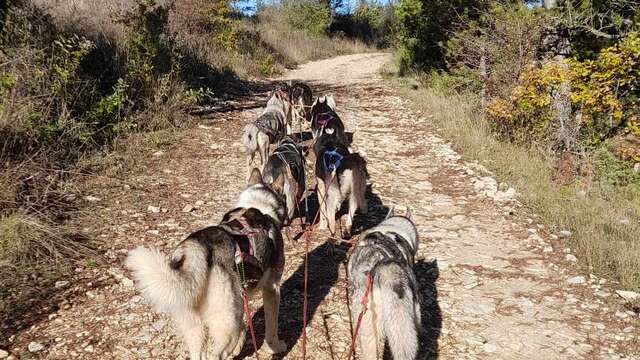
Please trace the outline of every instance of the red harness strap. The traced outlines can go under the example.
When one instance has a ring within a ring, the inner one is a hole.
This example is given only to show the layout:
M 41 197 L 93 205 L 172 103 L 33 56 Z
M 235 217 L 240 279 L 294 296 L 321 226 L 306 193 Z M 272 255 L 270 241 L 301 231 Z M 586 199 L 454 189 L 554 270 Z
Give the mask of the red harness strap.
M 369 297 L 369 294 L 371 290 L 372 284 L 372 277 L 370 273 L 367 276 L 367 285 L 363 296 L 360 302 L 362 306 L 362 308 L 359 314 L 354 332 L 352 336 L 352 340 L 347 359 L 351 359 L 354 354 L 356 339 L 361 325 L 362 319 L 368 308 L 367 306 Z

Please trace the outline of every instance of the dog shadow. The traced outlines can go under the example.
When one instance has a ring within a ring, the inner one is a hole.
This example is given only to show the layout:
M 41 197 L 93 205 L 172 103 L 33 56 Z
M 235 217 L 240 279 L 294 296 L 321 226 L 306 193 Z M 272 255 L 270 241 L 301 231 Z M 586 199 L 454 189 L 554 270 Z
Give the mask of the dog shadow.
M 357 212 L 353 222 L 352 230 L 352 236 L 355 236 L 378 225 L 386 218 L 389 213 L 390 208 L 383 204 L 382 200 L 373 190 L 372 184 L 368 184 L 366 189 L 365 196 L 368 210 L 366 214 L 364 214 Z M 346 208 L 342 208 L 340 214 L 346 214 Z
M 442 315 L 438 300 L 438 292 L 436 282 L 439 276 L 439 268 L 436 260 L 431 261 L 419 261 L 414 265 L 414 269 L 419 286 L 419 292 L 421 296 L 421 326 L 419 359 L 434 360 L 439 358 L 439 352 L 438 341 L 440 336 L 442 324 Z
M 283 353 L 271 355 L 271 359 L 282 359 L 286 357 L 301 337 L 303 332 L 304 277 L 305 267 L 303 262 L 296 270 L 281 286 L 281 299 L 279 313 L 279 323 L 278 330 L 280 339 L 287 343 L 287 350 Z M 329 242 L 325 242 L 308 253 L 309 268 L 307 282 L 308 293 L 307 308 L 307 325 L 315 315 L 318 307 L 338 280 L 340 266 L 346 259 L 346 251 L 335 251 L 333 258 L 328 261 L 327 255 L 330 250 Z M 264 344 L 264 309 L 260 308 L 253 316 L 253 321 L 258 349 Z M 254 353 L 250 335 L 248 332 L 243 349 L 236 359 L 243 359 Z

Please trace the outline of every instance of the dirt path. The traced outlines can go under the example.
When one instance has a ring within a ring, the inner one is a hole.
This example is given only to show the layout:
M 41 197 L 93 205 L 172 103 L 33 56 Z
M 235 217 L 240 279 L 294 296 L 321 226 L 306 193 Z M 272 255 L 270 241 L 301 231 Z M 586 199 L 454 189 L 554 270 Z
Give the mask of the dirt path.
M 373 225 L 394 204 L 399 211 L 410 207 L 422 237 L 416 269 L 423 297 L 425 358 L 466 359 L 640 359 L 636 313 L 626 310 L 605 282 L 591 277 L 582 278 L 560 240 L 551 240 L 513 197 L 512 190 L 497 184 L 481 166 L 465 162 L 433 132 L 427 117 L 411 112 L 408 107 L 378 75 L 379 68 L 390 58 L 383 53 L 345 56 L 308 64 L 285 76 L 310 82 L 315 91 L 335 93 L 340 114 L 354 135 L 354 148 L 367 158 L 372 188 L 367 198 L 373 213 L 356 221 L 361 227 Z M 67 290 L 69 299 L 27 331 L 13 338 L 12 353 L 28 358 L 185 359 L 187 355 L 168 318 L 153 314 L 135 291 L 121 264 L 127 250 L 138 244 L 171 247 L 189 232 L 216 221 L 231 206 L 244 183 L 245 168 L 238 141 L 243 124 L 254 118 L 257 110 L 218 114 L 211 121 L 185 133 L 173 149 L 150 156 L 145 173 L 120 182 L 106 181 L 101 192 L 95 193 L 94 215 L 105 221 L 88 222 L 85 229 L 103 242 L 110 269 L 81 267 Z M 310 314 L 308 354 L 309 359 L 345 359 L 351 336 L 344 267 L 345 255 L 339 252 L 333 259 L 326 256 L 326 232 L 314 235 L 310 260 Z M 280 332 L 290 348 L 285 358 L 300 358 L 303 242 L 287 241 L 287 270 L 283 278 Z M 254 316 L 261 345 L 264 325 L 262 311 Z M 31 353 L 26 346 L 33 340 L 44 348 Z M 246 343 L 244 355 L 251 354 L 250 345 Z M 300 231 L 295 227 L 289 231 L 292 236 Z

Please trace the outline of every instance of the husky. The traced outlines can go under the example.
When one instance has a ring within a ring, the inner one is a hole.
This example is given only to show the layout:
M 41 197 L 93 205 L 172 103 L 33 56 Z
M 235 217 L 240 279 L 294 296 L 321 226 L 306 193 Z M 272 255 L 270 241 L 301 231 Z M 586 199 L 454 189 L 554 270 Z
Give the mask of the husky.
M 329 134 L 334 134 L 346 144 L 348 143 L 343 122 L 338 115 L 336 111 L 336 106 L 334 98 L 330 95 L 317 98 L 311 108 L 311 131 L 314 140 L 324 133 Z
M 168 257 L 158 250 L 140 247 L 129 252 L 125 265 L 132 271 L 139 290 L 156 311 L 168 313 L 176 322 L 179 330 L 182 334 L 192 360 L 207 360 L 206 338 L 213 342 L 209 349 L 214 359 L 225 359 L 238 355 L 244 343 L 245 329 L 243 321 L 243 290 L 251 297 L 258 289 L 262 291 L 265 315 L 265 342 L 268 352 L 279 353 L 286 350 L 286 344 L 278 338 L 278 313 L 280 297 L 280 282 L 285 262 L 281 229 L 285 214 L 284 205 L 278 196 L 263 183 L 259 170 L 253 169 L 250 184 L 241 194 L 235 208 L 227 213 L 219 225 L 206 227 L 191 234 L 177 246 Z
M 287 212 L 287 223 L 292 222 L 299 199 L 302 197 L 306 187 L 305 180 L 305 161 L 302 150 L 291 137 L 285 137 L 269 157 L 263 172 L 263 178 L 265 183 L 271 186 L 273 190 L 284 198 L 286 202 Z
M 247 166 L 250 174 L 252 168 L 252 164 L 257 151 L 260 158 L 260 166 L 263 167 L 267 160 L 269 152 L 269 145 L 277 143 L 286 135 L 291 134 L 290 118 L 291 116 L 291 106 L 286 92 L 280 89 L 276 89 L 272 93 L 266 106 L 261 115 L 253 122 L 245 126 L 241 140 L 247 156 Z
M 352 292 L 351 301 L 352 317 L 355 325 L 362 309 L 361 301 L 368 295 L 369 308 L 362 318 L 357 338 L 361 359 L 372 360 L 382 358 L 385 339 L 394 359 L 413 360 L 417 356 L 421 323 L 420 303 L 417 283 L 413 268 L 414 260 L 418 246 L 418 236 L 416 227 L 409 217 L 391 216 L 375 227 L 364 233 L 353 250 L 348 262 L 349 285 Z
M 347 237 L 351 234 L 353 219 L 357 210 L 363 213 L 367 213 L 367 204 L 365 199 L 367 172 L 365 159 L 356 153 L 351 153 L 344 142 L 335 134 L 324 134 L 317 138 L 313 148 L 316 156 L 315 169 L 315 174 L 317 181 L 317 190 L 320 215 L 319 228 L 324 229 L 328 228 L 333 235 L 336 231 L 336 224 L 335 217 L 343 202 L 348 199 L 348 212 L 346 226 L 342 235 Z
M 309 86 L 304 83 L 300 82 L 295 82 L 290 88 L 289 98 L 290 98 L 292 106 L 292 118 L 303 119 L 307 122 L 311 122 L 311 108 L 313 100 L 312 90 Z

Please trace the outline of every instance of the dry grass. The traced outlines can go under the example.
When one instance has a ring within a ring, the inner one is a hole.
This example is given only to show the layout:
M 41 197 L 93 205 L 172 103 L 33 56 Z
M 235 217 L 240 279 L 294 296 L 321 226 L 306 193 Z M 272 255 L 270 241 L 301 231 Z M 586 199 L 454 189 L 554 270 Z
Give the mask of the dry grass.
M 265 11 L 260 17 L 256 26 L 265 42 L 271 46 L 274 50 L 283 56 L 290 62 L 297 64 L 320 59 L 341 55 L 367 52 L 373 49 L 361 41 L 336 37 L 318 36 L 311 35 L 303 31 L 290 28 L 276 11 Z
M 466 159 L 478 159 L 499 178 L 516 188 L 522 201 L 534 212 L 539 215 L 553 231 L 569 229 L 574 235 L 566 240 L 566 246 L 574 249 L 585 268 L 601 276 L 619 281 L 623 287 L 640 291 L 640 242 L 638 236 L 640 232 L 640 190 L 632 185 L 624 187 L 613 187 L 593 181 L 579 180 L 570 185 L 561 185 L 553 182 L 555 169 L 552 162 L 535 151 L 499 141 L 491 134 L 489 126 L 481 116 L 476 103 L 471 96 L 442 95 L 433 90 L 412 86 L 405 80 L 397 80 L 398 88 L 402 95 L 410 100 L 416 109 L 429 115 L 441 135 L 454 143 L 457 149 Z

